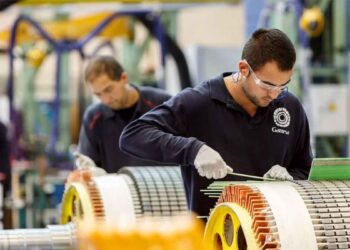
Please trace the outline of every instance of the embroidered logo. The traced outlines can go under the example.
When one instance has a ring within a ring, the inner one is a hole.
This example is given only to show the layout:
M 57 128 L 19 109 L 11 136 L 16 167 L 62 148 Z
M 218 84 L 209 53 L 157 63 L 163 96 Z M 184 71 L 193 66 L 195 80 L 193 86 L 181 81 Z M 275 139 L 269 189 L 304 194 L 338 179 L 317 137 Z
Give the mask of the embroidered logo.
M 274 116 L 274 121 L 277 126 L 282 127 L 284 128 L 289 126 L 291 118 L 289 112 L 284 108 L 278 108 L 274 111 L 273 118 Z
M 273 133 L 278 133 L 288 135 L 290 134 L 290 131 L 282 128 L 285 128 L 289 126 L 290 124 L 291 118 L 289 113 L 287 110 L 287 109 L 280 107 L 282 108 L 277 108 L 274 112 L 273 116 L 274 120 L 274 123 L 281 128 L 273 127 L 271 129 Z

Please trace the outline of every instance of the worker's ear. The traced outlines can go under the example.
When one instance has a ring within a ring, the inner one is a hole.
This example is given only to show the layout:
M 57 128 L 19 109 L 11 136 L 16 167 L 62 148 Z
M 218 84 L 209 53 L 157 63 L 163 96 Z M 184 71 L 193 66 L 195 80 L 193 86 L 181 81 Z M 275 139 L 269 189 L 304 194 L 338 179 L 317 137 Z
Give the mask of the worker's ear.
M 122 72 L 121 76 L 120 77 L 120 81 L 127 83 L 128 83 L 128 76 L 126 72 Z
M 249 74 L 249 69 L 245 61 L 246 60 L 241 60 L 239 63 L 239 70 L 241 77 L 241 78 L 244 82 L 246 80 L 246 76 L 250 75 Z

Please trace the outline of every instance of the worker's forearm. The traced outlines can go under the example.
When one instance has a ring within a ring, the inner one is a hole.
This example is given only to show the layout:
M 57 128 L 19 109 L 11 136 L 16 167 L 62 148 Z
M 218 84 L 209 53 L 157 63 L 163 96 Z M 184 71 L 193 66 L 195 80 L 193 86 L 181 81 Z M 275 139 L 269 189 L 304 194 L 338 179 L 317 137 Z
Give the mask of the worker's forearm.
M 203 144 L 203 143 L 194 138 L 187 138 L 180 136 L 175 136 L 159 129 L 155 126 L 147 123 L 141 120 L 139 120 L 129 125 L 122 133 L 119 144 L 121 150 L 135 157 L 161 162 L 173 164 L 179 164 L 183 165 L 188 164 L 193 164 L 195 155 Z

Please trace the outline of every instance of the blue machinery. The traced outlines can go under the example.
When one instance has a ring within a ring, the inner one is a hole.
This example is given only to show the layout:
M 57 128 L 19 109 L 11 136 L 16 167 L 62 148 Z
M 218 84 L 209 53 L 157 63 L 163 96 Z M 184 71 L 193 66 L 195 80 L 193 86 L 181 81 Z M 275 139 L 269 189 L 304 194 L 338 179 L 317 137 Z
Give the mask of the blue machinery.
M 24 15 L 20 15 L 15 22 L 12 28 L 8 53 L 9 57 L 10 69 L 7 89 L 10 105 L 10 117 L 15 129 L 14 134 L 18 135 L 19 131 L 16 131 L 16 115 L 14 107 L 14 57 L 14 49 L 16 41 L 16 34 L 21 23 L 26 22 L 35 28 L 43 39 L 47 41 L 57 55 L 56 61 L 55 86 L 55 97 L 52 104 L 53 108 L 52 119 L 53 121 L 51 133 L 48 144 L 47 151 L 53 153 L 62 153 L 57 147 L 57 143 L 62 135 L 60 128 L 60 124 L 62 124 L 62 114 L 60 114 L 60 108 L 63 103 L 65 96 L 62 96 L 61 89 L 62 81 L 62 72 L 64 65 L 64 54 L 73 51 L 78 51 L 82 58 L 86 58 L 83 51 L 85 45 L 109 25 L 113 20 L 123 16 L 131 16 L 135 17 L 146 26 L 150 33 L 154 35 L 160 44 L 161 52 L 161 64 L 165 68 L 165 56 L 167 52 L 173 55 L 179 69 L 180 78 L 184 88 L 191 85 L 188 68 L 182 52 L 176 44 L 165 32 L 161 24 L 159 16 L 148 10 L 141 10 L 139 11 L 121 11 L 112 14 L 99 23 L 96 28 L 84 37 L 77 41 L 57 41 L 44 30 L 39 23 L 28 16 Z M 13 148 L 12 151 L 15 157 L 18 157 L 21 153 L 18 145 L 18 141 L 14 140 L 12 144 Z M 160 88 L 165 88 L 164 79 L 157 83 Z M 70 142 L 66 143 L 66 151 Z

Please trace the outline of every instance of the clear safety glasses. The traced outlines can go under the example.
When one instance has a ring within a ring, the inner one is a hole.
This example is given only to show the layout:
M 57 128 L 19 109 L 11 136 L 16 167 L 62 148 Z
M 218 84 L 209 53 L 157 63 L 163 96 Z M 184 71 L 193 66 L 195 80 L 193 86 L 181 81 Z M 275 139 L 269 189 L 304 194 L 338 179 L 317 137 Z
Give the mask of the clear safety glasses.
M 255 83 L 260 87 L 266 90 L 270 91 L 279 92 L 277 93 L 287 92 L 288 90 L 288 86 L 285 86 L 291 81 L 289 80 L 284 84 L 280 86 L 277 86 L 271 83 L 260 80 L 256 75 L 247 61 L 244 59 L 243 61 L 246 63 L 253 78 Z

